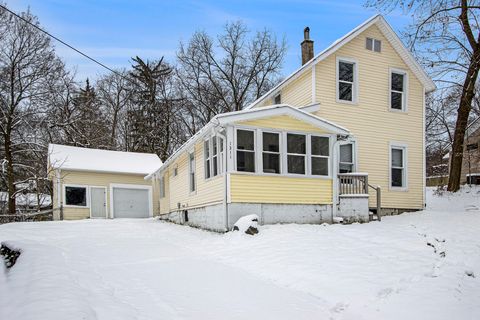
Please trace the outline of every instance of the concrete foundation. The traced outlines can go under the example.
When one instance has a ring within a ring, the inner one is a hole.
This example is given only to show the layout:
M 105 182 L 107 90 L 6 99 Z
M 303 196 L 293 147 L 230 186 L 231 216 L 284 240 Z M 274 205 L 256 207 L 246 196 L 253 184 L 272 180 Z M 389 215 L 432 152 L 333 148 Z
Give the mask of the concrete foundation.
M 369 215 L 368 196 L 360 195 L 356 195 L 354 196 L 340 196 L 338 209 L 337 216 L 342 217 L 346 223 L 361 222 L 369 222 Z

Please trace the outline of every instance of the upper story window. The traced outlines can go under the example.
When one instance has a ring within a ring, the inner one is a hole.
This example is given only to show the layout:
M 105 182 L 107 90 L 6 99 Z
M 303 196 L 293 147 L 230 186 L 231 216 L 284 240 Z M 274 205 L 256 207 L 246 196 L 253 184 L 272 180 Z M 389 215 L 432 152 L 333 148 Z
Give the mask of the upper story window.
M 357 68 L 357 64 L 352 59 L 337 59 L 337 99 L 339 102 L 356 103 L 357 97 Z
M 271 173 L 280 174 L 280 134 L 271 132 L 263 132 L 262 134 L 263 150 L 262 154 L 263 166 L 263 173 Z
M 274 104 L 281 104 L 281 95 L 279 92 L 274 98 Z
M 251 172 L 255 172 L 255 141 L 254 137 L 255 135 L 253 130 L 243 130 L 237 129 L 237 142 L 236 159 L 237 171 Z
M 397 70 L 390 70 L 390 107 L 392 110 L 403 111 L 407 111 L 407 74 L 405 71 Z
M 381 41 L 376 39 L 367 37 L 366 40 L 366 49 L 371 51 L 380 52 L 381 52 Z
M 292 134 L 288 133 L 287 136 L 287 163 L 288 173 L 299 174 L 305 174 L 306 160 L 306 136 L 299 134 Z

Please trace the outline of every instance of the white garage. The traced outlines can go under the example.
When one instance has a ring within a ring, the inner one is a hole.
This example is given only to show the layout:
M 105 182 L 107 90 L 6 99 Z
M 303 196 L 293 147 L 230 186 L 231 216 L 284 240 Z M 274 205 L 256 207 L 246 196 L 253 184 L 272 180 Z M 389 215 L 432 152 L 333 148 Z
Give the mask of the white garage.
M 153 216 L 152 199 L 152 190 L 150 186 L 138 185 L 111 185 L 111 213 L 111 218 L 147 218 Z

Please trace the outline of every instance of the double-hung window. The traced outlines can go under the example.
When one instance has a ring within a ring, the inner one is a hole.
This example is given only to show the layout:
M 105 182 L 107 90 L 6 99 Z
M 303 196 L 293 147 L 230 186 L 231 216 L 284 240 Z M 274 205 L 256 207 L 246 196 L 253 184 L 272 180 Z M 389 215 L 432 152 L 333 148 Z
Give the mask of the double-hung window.
M 329 138 L 327 137 L 316 136 L 312 135 L 311 138 L 311 174 L 313 175 L 328 176 L 329 172 Z
M 219 137 L 218 140 L 219 155 L 218 160 L 218 169 L 219 173 L 223 173 L 225 164 L 224 163 L 224 142 L 223 138 Z
M 189 186 L 190 192 L 194 192 L 196 190 L 195 167 L 195 154 L 196 153 L 192 152 L 190 153 L 189 154 Z
M 160 198 L 164 198 L 165 196 L 165 178 L 163 175 L 160 179 L 159 183 L 160 193 Z
M 205 179 L 207 179 L 211 177 L 211 173 L 210 169 L 211 159 L 210 147 L 209 140 L 205 140 L 204 143 L 204 161 L 205 175 Z
M 213 165 L 212 172 L 213 170 L 212 176 L 214 176 L 218 175 L 218 148 L 216 136 L 211 139 L 212 143 L 212 167 Z
M 357 83 L 356 74 L 356 70 L 357 66 L 355 62 L 350 60 L 346 60 L 338 59 L 337 62 L 337 100 L 341 102 L 347 102 L 356 103 Z
M 237 129 L 237 140 L 236 161 L 237 171 L 250 172 L 255 172 L 255 132 L 251 130 L 245 130 Z
M 280 174 L 280 134 L 271 132 L 262 132 L 263 151 L 262 155 L 263 163 L 263 173 L 271 173 Z
M 406 147 L 396 146 L 391 146 L 391 174 L 390 181 L 391 187 L 396 188 L 406 188 Z
M 306 168 L 306 136 L 301 134 L 293 134 L 287 133 L 287 167 L 288 173 L 295 174 L 305 174 Z
M 407 101 L 407 76 L 406 72 L 402 71 L 398 71 L 392 70 L 390 73 L 390 108 L 393 110 L 406 111 Z
M 87 207 L 87 187 L 81 186 L 65 186 L 64 190 L 65 200 L 65 205 L 70 206 Z
M 353 143 L 349 143 L 345 144 L 341 144 L 339 150 L 340 150 L 339 163 L 339 173 L 349 173 L 354 172 L 354 148 Z

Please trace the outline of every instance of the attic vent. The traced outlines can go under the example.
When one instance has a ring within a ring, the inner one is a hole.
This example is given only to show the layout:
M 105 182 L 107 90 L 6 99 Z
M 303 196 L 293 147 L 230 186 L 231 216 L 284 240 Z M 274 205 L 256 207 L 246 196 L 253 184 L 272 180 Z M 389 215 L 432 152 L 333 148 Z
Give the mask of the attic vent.
M 274 97 L 274 104 L 281 104 L 281 94 L 280 93 L 278 94 Z
M 381 52 L 381 40 L 374 39 L 372 38 L 368 38 L 367 36 L 366 41 L 366 49 L 368 50 L 377 52 Z

